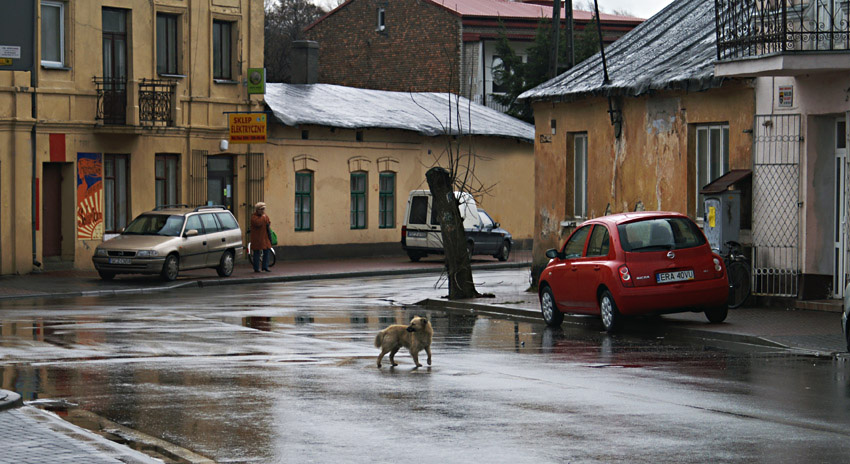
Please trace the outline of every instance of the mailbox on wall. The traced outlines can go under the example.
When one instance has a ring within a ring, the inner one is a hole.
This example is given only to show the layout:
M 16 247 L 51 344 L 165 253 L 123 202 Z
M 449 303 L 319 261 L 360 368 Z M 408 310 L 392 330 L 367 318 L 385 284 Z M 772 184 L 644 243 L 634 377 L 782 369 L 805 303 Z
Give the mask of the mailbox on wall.
M 740 234 L 742 226 L 746 229 L 750 228 L 749 209 L 745 211 L 741 208 L 748 207 L 751 194 L 751 180 L 752 170 L 732 170 L 707 185 L 700 190 L 704 203 L 703 229 L 711 247 L 722 254 L 727 252 L 726 241 L 740 241 Z
M 704 229 L 707 238 L 712 249 L 727 252 L 725 243 L 729 241 L 739 241 L 741 206 L 741 191 L 728 190 L 720 194 L 706 195 L 704 204 L 705 206 Z

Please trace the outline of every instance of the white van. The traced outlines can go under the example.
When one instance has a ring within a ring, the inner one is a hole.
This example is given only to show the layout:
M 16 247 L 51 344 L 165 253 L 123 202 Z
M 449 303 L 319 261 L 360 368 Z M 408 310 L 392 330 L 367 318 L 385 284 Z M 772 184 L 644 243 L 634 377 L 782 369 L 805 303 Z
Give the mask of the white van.
M 409 195 L 402 229 L 401 244 L 411 260 L 415 262 L 429 254 L 444 254 L 440 223 L 433 205 L 433 199 L 429 190 L 412 190 Z M 484 211 L 478 208 L 473 196 L 465 192 L 453 192 L 460 202 L 459 209 L 462 217 L 470 255 L 491 255 L 504 262 L 508 259 L 513 243 L 511 234 L 505 230 Z

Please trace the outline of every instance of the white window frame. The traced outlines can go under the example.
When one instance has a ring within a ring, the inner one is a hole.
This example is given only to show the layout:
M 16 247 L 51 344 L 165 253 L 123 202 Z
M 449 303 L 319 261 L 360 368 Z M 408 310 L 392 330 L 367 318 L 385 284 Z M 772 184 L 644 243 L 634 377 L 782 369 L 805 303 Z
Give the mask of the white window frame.
M 696 125 L 695 157 L 695 179 L 696 199 L 697 203 L 695 209 L 697 218 L 701 219 L 704 214 L 704 196 L 699 193 L 704 186 L 712 182 L 729 171 L 729 127 L 728 123 L 721 123 L 717 124 Z M 712 142 L 711 131 L 719 131 L 718 148 L 719 160 L 719 166 L 712 167 L 712 159 L 711 155 L 714 147 Z M 705 147 L 706 153 L 700 154 L 700 138 L 705 137 Z M 704 183 L 700 180 L 702 171 L 706 173 Z M 700 163 L 701 158 L 704 163 Z
M 381 32 L 385 31 L 386 27 L 386 13 L 384 7 L 377 7 L 377 24 L 376 31 Z
M 41 59 L 41 64 L 43 67 L 54 68 L 65 68 L 65 3 L 56 1 L 41 1 L 41 9 L 48 7 L 59 8 L 59 46 L 60 62 Z M 42 29 L 44 26 L 44 19 L 42 16 L 40 23 Z M 44 45 L 42 42 L 41 48 L 43 54 Z
M 587 133 L 578 133 L 573 135 L 573 161 L 574 183 L 573 209 L 575 217 L 580 218 L 587 217 L 587 165 L 588 155 L 587 151 L 588 145 L 588 138 Z

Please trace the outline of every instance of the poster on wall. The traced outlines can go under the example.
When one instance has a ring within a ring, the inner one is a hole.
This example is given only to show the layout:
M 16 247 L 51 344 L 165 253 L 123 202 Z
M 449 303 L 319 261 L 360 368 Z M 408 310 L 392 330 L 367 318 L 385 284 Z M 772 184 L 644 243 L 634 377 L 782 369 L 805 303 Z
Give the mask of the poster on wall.
M 77 240 L 98 240 L 103 238 L 103 204 L 102 155 L 97 153 L 77 153 Z

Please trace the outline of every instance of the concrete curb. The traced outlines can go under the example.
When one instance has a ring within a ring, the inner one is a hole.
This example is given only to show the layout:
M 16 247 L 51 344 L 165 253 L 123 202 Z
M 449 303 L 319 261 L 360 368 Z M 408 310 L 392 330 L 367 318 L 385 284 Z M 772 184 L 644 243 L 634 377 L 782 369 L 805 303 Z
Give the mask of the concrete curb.
M 797 351 L 801 354 L 818 356 L 825 354 L 832 356 L 837 353 L 825 352 L 818 352 L 790 347 L 758 336 L 745 334 L 736 334 L 684 327 L 677 327 L 674 331 L 664 327 L 659 327 L 656 334 L 671 338 L 696 338 L 782 349 Z M 538 321 L 542 321 L 542 316 L 539 312 L 526 309 L 507 306 L 490 305 L 478 303 L 471 303 L 426 299 L 415 304 L 432 309 L 471 312 L 501 316 L 506 315 Z M 597 318 L 588 316 L 565 314 L 565 322 L 587 326 L 597 323 Z
M 190 287 L 207 287 L 231 285 L 257 284 L 277 282 L 291 282 L 328 279 L 355 278 L 419 274 L 439 274 L 445 271 L 443 267 L 436 268 L 392 269 L 316 274 L 288 275 L 264 275 L 247 278 L 216 278 L 205 280 L 189 280 L 156 287 L 143 287 L 79 291 L 77 292 L 62 292 L 0 296 L 0 301 L 24 299 L 53 298 L 93 297 L 142 294 L 163 292 Z M 514 262 L 512 263 L 495 263 L 473 264 L 471 269 L 480 270 L 523 268 L 531 267 L 529 262 Z
M 0 389 L 0 411 L 19 407 L 23 405 L 22 397 L 17 393 L 11 391 L 5 390 Z

